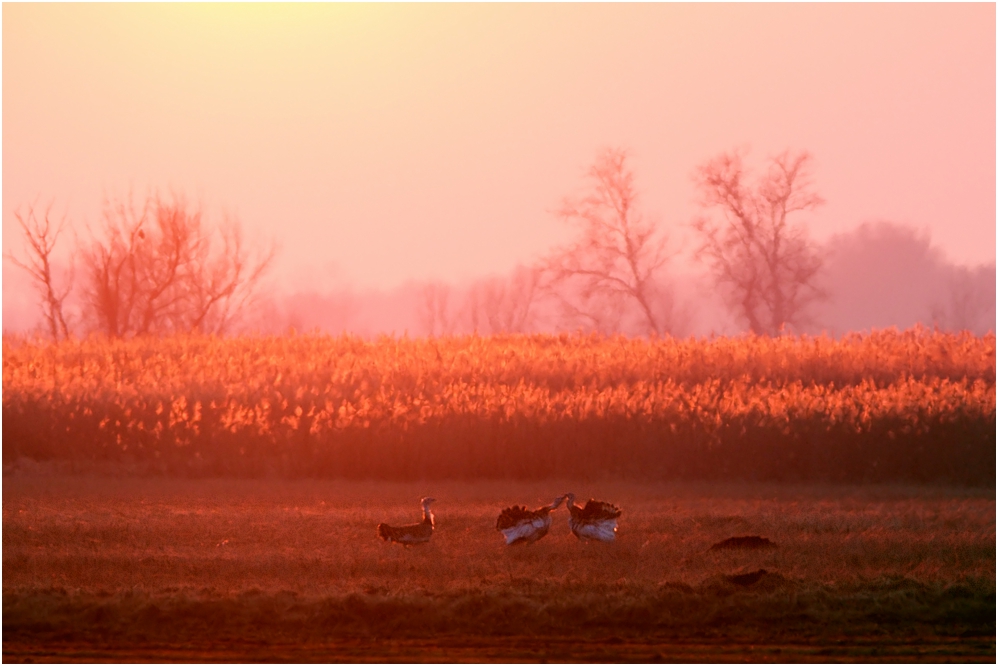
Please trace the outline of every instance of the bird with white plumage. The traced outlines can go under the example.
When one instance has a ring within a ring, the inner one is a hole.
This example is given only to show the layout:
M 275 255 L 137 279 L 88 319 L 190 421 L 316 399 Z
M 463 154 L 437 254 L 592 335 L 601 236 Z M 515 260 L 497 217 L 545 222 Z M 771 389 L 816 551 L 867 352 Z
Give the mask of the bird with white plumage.
M 551 519 L 550 512 L 558 507 L 566 497 L 562 496 L 555 499 L 550 505 L 541 507 L 534 511 L 529 510 L 522 506 L 513 506 L 503 510 L 497 520 L 496 529 L 502 533 L 506 540 L 507 545 L 530 543 L 536 542 L 548 533 L 551 525 Z
M 573 493 L 567 493 L 563 498 L 568 500 L 567 507 L 569 511 L 569 525 L 573 534 L 581 540 L 592 540 L 606 542 L 614 541 L 617 533 L 617 519 L 621 514 L 621 510 L 613 504 L 592 499 L 590 499 L 583 508 L 575 504 L 575 497 Z

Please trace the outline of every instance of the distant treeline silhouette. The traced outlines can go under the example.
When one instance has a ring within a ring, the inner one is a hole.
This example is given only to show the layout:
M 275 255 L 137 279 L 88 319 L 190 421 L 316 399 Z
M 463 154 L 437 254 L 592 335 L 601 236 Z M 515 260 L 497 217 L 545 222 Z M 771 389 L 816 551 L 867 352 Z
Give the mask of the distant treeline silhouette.
M 388 480 L 589 477 L 853 482 L 857 481 L 995 483 L 995 337 L 934 333 L 918 329 L 843 338 L 759 337 L 688 340 L 585 336 L 471 336 L 431 339 L 301 336 L 221 338 L 185 335 L 125 340 L 99 338 L 48 344 L 5 338 L 3 353 L 3 454 L 5 465 L 21 459 L 127 464 L 144 471 L 179 475 L 314 476 Z
M 669 231 L 644 209 L 626 150 L 607 148 L 597 153 L 579 192 L 565 198 L 555 214 L 572 231 L 565 242 L 501 275 L 483 276 L 463 284 L 417 280 L 388 291 L 355 292 L 335 279 L 313 279 L 306 288 L 266 291 L 261 283 L 274 261 L 276 248 L 245 240 L 239 220 L 229 215 L 217 224 L 179 195 L 150 194 L 137 205 L 131 198 L 108 199 L 99 225 L 76 237 L 70 266 L 61 266 L 56 248 L 73 224 L 32 206 L 15 211 L 26 246 L 4 256 L 30 279 L 44 323 L 38 330 L 54 340 L 97 332 L 114 338 L 191 332 L 212 334 L 310 332 L 441 336 L 483 334 L 586 332 L 648 336 L 752 332 L 765 335 L 848 332 L 919 324 L 943 330 L 985 333 L 995 328 L 995 264 L 970 267 L 948 262 L 923 233 L 888 222 L 869 223 L 820 243 L 809 238 L 806 216 L 824 203 L 812 180 L 810 153 L 787 151 L 766 160 L 762 169 L 750 169 L 741 150 L 721 153 L 693 170 L 700 212 L 688 225 L 694 242 L 684 263 Z

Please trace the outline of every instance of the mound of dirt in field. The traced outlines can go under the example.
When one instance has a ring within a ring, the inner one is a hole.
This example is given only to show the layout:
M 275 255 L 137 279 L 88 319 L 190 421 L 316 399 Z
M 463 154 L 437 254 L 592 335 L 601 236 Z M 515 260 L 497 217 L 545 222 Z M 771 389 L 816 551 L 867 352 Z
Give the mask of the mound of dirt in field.
M 770 573 L 764 569 L 758 569 L 757 571 L 743 574 L 725 576 L 726 579 L 732 583 L 742 586 L 749 586 L 758 582 Z
M 773 548 L 777 545 L 767 538 L 758 536 L 741 536 L 737 537 L 732 537 L 711 546 L 710 550 L 737 549 L 752 549 Z

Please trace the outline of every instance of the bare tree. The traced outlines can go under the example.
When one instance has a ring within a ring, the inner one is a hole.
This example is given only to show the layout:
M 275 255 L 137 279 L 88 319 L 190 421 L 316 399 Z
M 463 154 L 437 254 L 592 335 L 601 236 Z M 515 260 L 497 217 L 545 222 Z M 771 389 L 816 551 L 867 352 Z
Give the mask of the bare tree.
M 806 306 L 824 296 L 814 281 L 822 264 L 818 252 L 809 240 L 803 227 L 792 225 L 788 216 L 818 207 L 824 201 L 813 191 L 809 171 L 811 156 L 806 152 L 792 154 L 788 151 L 773 158 L 765 175 L 752 184 L 748 183 L 749 175 L 738 152 L 722 154 L 696 169 L 695 180 L 701 195 L 701 206 L 706 209 L 718 209 L 722 215 L 720 221 L 707 217 L 699 217 L 692 223 L 701 240 L 696 257 L 706 261 L 730 308 L 757 334 L 776 335 L 787 326 L 800 325 L 804 319 Z
M 130 201 L 106 202 L 99 238 L 96 234 L 81 254 L 88 273 L 83 295 L 96 328 L 112 337 L 179 331 L 213 333 L 224 333 L 253 294 L 260 279 L 272 262 L 275 252 L 274 247 L 253 253 L 244 245 L 239 223 L 228 218 L 220 230 L 221 250 L 215 246 L 210 227 L 204 223 L 202 210 L 191 207 L 179 196 L 167 201 L 157 195 L 146 199 L 140 209 Z
M 189 302 L 185 326 L 190 330 L 220 332 L 227 330 L 255 297 L 259 281 L 270 267 L 276 252 L 273 244 L 267 249 L 256 248 L 254 255 L 244 242 L 241 225 L 234 219 L 227 216 L 220 228 L 221 248 L 217 254 L 210 253 L 208 243 L 199 244 L 197 261 L 193 262 L 188 281 L 189 287 Z
M 948 275 L 944 281 L 945 295 L 942 302 L 935 302 L 930 309 L 930 316 L 934 326 L 947 330 L 962 331 L 970 331 L 979 335 L 995 330 L 996 276 L 995 263 L 975 267 L 959 266 L 949 266 L 947 271 Z
M 3 255 L 16 266 L 26 271 L 37 289 L 41 298 L 41 306 L 49 334 L 55 340 L 68 337 L 69 331 L 64 312 L 64 303 L 72 289 L 73 281 L 72 263 L 69 269 L 65 285 L 57 288 L 53 274 L 52 255 L 60 236 L 67 226 L 67 220 L 64 215 L 57 223 L 53 223 L 51 216 L 51 204 L 39 219 L 33 206 L 29 206 L 25 212 L 15 211 L 14 215 L 19 224 L 27 242 L 27 258 L 23 261 L 9 252 Z
M 529 331 L 534 321 L 533 306 L 537 297 L 541 270 L 537 267 L 518 266 L 508 278 L 494 277 L 481 280 L 472 285 L 466 297 L 462 314 L 474 332 L 493 333 L 524 333 Z
M 657 334 L 670 332 L 671 293 L 662 280 L 661 272 L 667 261 L 667 239 L 650 220 L 645 219 L 636 208 L 637 194 L 633 185 L 634 177 L 626 163 L 627 152 L 617 149 L 606 149 L 600 153 L 587 173 L 591 188 L 583 198 L 567 198 L 558 212 L 559 217 L 578 228 L 578 237 L 572 244 L 554 251 L 545 264 L 547 290 L 556 295 L 563 310 L 570 318 L 583 321 L 596 330 L 617 328 L 629 305 L 636 308 L 647 332 Z
M 455 321 L 451 315 L 448 307 L 450 294 L 450 287 L 443 283 L 434 282 L 425 285 L 422 290 L 422 300 L 418 306 L 417 315 L 421 324 L 428 336 L 433 337 L 437 335 L 447 335 L 453 333 Z

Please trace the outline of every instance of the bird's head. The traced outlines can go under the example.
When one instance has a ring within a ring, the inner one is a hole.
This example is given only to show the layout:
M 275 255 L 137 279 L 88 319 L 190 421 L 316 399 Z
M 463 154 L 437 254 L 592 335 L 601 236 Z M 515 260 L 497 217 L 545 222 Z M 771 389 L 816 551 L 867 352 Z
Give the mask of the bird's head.
M 567 493 L 562 496 L 561 500 L 567 500 L 567 505 L 570 507 L 574 505 L 575 501 L 575 497 L 574 493 Z
M 558 508 L 566 498 L 563 494 L 562 496 L 555 498 L 553 502 L 550 506 L 550 511 Z
M 431 504 L 436 501 L 434 498 L 429 497 L 425 497 L 421 499 L 421 505 L 423 511 L 424 519 L 429 519 L 431 525 L 435 525 L 435 519 L 430 509 Z

